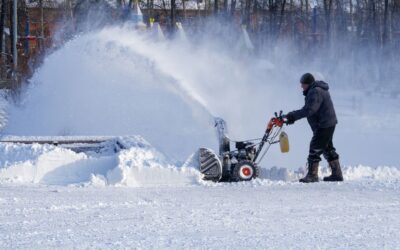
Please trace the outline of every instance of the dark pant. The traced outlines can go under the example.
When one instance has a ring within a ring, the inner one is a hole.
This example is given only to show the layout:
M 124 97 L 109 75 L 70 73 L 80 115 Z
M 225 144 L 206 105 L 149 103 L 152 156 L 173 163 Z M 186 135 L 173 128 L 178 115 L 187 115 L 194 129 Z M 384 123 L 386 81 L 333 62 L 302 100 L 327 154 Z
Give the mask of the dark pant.
M 312 139 L 310 143 L 310 147 L 309 151 L 308 162 L 317 162 L 321 161 L 321 159 L 320 155 L 323 154 L 325 159 L 329 162 L 339 159 L 339 155 L 336 152 L 336 150 L 333 145 L 332 140 L 335 128 L 335 126 L 327 128 L 320 128 L 314 131 Z

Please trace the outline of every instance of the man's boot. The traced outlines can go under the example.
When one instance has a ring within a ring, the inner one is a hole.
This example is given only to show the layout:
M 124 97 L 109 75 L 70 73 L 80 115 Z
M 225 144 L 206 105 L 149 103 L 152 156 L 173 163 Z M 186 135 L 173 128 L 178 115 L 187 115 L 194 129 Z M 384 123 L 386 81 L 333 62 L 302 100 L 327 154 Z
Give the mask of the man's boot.
M 309 162 L 308 165 L 308 171 L 307 175 L 303 178 L 302 177 L 299 181 L 304 183 L 308 183 L 317 182 L 319 181 L 318 176 L 318 172 L 319 162 Z
M 330 176 L 326 177 L 323 178 L 323 181 L 343 181 L 343 177 L 340 165 L 339 160 L 336 160 L 329 162 L 329 164 L 330 167 L 332 172 Z

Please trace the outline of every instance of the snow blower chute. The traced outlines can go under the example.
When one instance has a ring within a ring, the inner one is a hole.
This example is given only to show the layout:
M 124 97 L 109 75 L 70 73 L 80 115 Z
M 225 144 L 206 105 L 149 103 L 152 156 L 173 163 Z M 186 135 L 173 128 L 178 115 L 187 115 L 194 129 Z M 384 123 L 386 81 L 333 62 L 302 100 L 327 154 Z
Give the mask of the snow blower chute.
M 219 139 L 219 155 L 215 154 L 211 149 L 205 148 L 199 148 L 199 160 L 200 164 L 199 169 L 202 174 L 204 180 L 210 180 L 216 182 L 226 181 L 225 182 L 248 181 L 259 176 L 259 164 L 268 151 L 272 144 L 280 143 L 281 152 L 285 153 L 289 151 L 289 144 L 287 134 L 281 130 L 283 126 L 287 121 L 280 110 L 279 116 L 275 111 L 275 116 L 269 121 L 263 137 L 259 139 L 243 141 L 231 141 L 226 134 L 226 124 L 224 120 L 220 118 L 215 118 L 215 126 L 216 126 Z M 231 151 L 230 146 L 231 142 L 234 142 L 236 149 Z

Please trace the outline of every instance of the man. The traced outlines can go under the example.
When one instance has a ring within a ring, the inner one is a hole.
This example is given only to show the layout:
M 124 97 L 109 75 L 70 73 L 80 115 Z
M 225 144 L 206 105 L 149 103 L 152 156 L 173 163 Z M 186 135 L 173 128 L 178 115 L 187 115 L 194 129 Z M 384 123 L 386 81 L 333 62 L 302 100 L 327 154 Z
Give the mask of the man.
M 331 175 L 322 179 L 325 181 L 343 181 L 342 173 L 339 161 L 339 157 L 333 145 L 332 140 L 337 120 L 333 104 L 329 92 L 329 88 L 328 84 L 322 81 L 316 81 L 311 73 L 306 73 L 301 77 L 300 81 L 304 97 L 305 95 L 305 104 L 302 109 L 290 112 L 286 116 L 289 125 L 298 120 L 307 117 L 308 122 L 313 132 L 313 136 L 310 143 L 308 162 L 308 172 L 306 176 L 299 181 L 305 183 L 318 182 L 318 171 L 319 163 L 321 160 L 320 155 L 323 154 L 326 160 L 327 160 L 332 171 Z

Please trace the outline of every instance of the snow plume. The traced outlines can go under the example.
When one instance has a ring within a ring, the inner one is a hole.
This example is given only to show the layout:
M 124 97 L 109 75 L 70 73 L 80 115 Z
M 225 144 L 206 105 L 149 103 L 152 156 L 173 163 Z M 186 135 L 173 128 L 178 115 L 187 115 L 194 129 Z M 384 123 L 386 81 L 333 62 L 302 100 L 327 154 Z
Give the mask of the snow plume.
M 35 74 L 20 106 L 12 109 L 9 123 L 4 133 L 20 135 L 119 135 L 140 134 L 168 156 L 180 160 L 184 159 L 202 145 L 215 145 L 216 143 L 212 117 L 207 110 L 182 89 L 173 74 L 166 74 L 149 58 L 137 53 L 149 42 L 143 37 L 128 28 L 111 28 L 78 37 L 68 43 L 61 49 L 48 56 L 43 65 Z
M 130 24 L 97 29 L 77 36 L 46 58 L 42 66 L 33 77 L 20 105 L 10 109 L 9 122 L 3 133 L 18 135 L 141 135 L 160 151 L 170 157 L 182 162 L 200 146 L 217 148 L 212 116 L 219 116 L 227 121 L 231 139 L 243 140 L 261 137 L 268 121 L 275 111 L 290 111 L 301 107 L 304 101 L 298 81 L 301 74 L 310 70 L 319 79 L 324 78 L 330 85 L 339 121 L 334 139 L 334 143 L 344 164 L 397 165 L 396 149 L 400 146 L 395 135 L 399 135 L 400 115 L 396 111 L 400 106 L 397 98 L 385 98 L 385 93 L 367 95 L 364 88 L 353 86 L 344 61 L 332 71 L 333 64 L 325 62 L 324 55 L 314 55 L 310 60 L 294 52 L 290 44 L 282 42 L 271 48 L 258 51 L 243 46 L 241 32 L 232 32 L 239 29 L 215 21 L 205 25 L 201 31 L 186 30 L 187 40 L 179 38 L 161 41 L 152 37 L 150 32 L 138 31 Z M 277 147 L 272 147 L 262 164 L 266 168 L 276 166 L 294 169 L 305 165 L 311 132 L 304 119 L 286 129 L 290 137 L 291 149 L 290 154 L 281 154 Z M 362 60 L 358 66 L 363 69 Z

